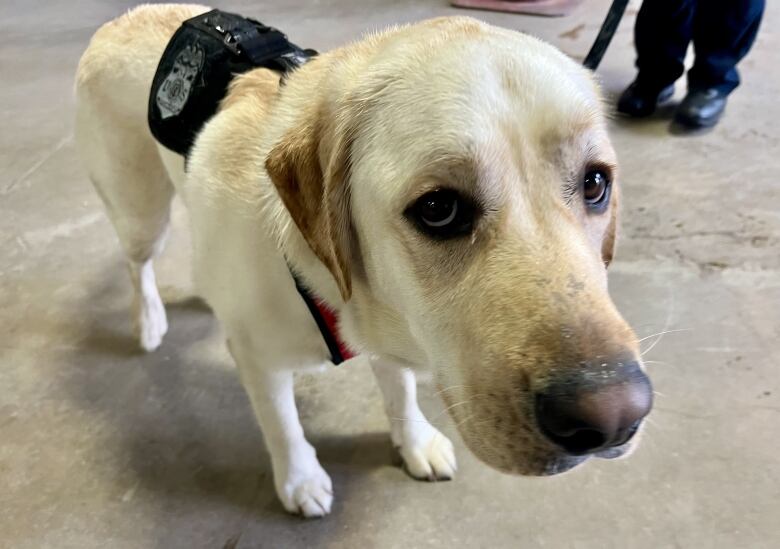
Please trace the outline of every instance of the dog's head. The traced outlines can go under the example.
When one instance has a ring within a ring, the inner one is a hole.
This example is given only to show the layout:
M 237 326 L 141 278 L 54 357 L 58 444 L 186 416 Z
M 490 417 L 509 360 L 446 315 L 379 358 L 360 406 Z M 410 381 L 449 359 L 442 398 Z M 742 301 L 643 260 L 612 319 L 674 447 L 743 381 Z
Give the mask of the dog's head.
M 466 443 L 479 458 L 501 470 L 525 474 L 551 474 L 567 470 L 592 454 L 613 458 L 625 453 L 651 405 L 652 391 L 641 364 L 636 337 L 608 297 L 606 271 L 614 247 L 618 192 L 615 154 L 608 140 L 599 92 L 589 73 L 557 50 L 533 38 L 461 18 L 432 20 L 374 38 L 367 50 L 335 60 L 320 103 L 269 154 L 266 166 L 290 213 L 312 249 L 332 273 L 356 320 L 357 333 L 375 350 L 432 365 L 444 400 Z

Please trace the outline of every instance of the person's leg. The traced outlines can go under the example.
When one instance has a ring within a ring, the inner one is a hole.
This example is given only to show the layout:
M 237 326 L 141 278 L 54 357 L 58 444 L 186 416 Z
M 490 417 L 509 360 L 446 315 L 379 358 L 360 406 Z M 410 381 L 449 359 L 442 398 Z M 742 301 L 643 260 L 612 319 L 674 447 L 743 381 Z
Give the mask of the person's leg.
M 637 53 L 636 63 L 638 70 L 637 78 L 622 94 L 618 101 L 617 110 L 632 117 L 643 117 L 652 114 L 658 104 L 670 98 L 673 93 L 672 84 L 684 73 L 684 58 L 693 33 L 694 16 L 697 4 L 696 0 L 645 0 L 640 8 L 635 25 L 635 45 Z
M 725 96 L 738 86 L 740 81 L 736 66 L 739 61 L 747 54 L 755 40 L 764 9 L 765 0 L 709 0 L 702 2 L 696 13 L 694 23 L 693 41 L 696 56 L 693 68 L 688 73 L 689 89 L 715 88 Z
M 663 88 L 671 84 L 683 74 L 685 55 L 692 37 L 695 14 L 699 2 L 695 0 L 644 0 L 638 14 L 635 26 L 635 45 L 637 53 L 638 82 L 648 87 Z
M 693 68 L 688 73 L 689 92 L 675 113 L 675 123 L 694 129 L 710 127 L 717 123 L 725 109 L 728 95 L 738 86 L 740 81 L 736 65 L 747 53 L 755 40 L 765 4 L 765 0 L 708 0 L 702 2 L 696 12 L 693 39 L 696 57 Z

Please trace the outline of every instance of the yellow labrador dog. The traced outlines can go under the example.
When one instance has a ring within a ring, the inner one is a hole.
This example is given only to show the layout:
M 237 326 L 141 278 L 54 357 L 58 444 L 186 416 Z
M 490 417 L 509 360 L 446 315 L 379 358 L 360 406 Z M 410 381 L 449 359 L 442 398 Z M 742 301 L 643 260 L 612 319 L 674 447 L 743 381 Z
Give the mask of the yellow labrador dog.
M 451 478 L 457 469 L 451 442 L 426 420 L 416 401 L 415 368 L 429 366 L 466 446 L 488 465 L 512 474 L 546 475 L 564 472 L 591 456 L 614 458 L 628 453 L 652 401 L 651 385 L 643 371 L 636 337 L 608 296 L 606 267 L 612 259 L 619 192 L 615 153 L 607 135 L 602 99 L 590 73 L 554 48 L 534 38 L 462 17 L 436 19 L 388 30 L 323 54 L 294 72 L 279 86 L 279 73 L 258 68 L 235 78 L 218 112 L 199 133 L 187 162 L 155 142 L 147 125 L 147 103 L 154 72 L 168 41 L 183 21 L 208 9 L 192 5 L 141 6 L 99 28 L 81 60 L 77 77 L 77 139 L 90 176 L 106 206 L 126 254 L 135 291 L 133 315 L 141 347 L 150 351 L 159 346 L 168 326 L 155 280 L 153 260 L 164 244 L 173 192 L 178 192 L 189 210 L 194 244 L 194 281 L 220 320 L 271 455 L 277 493 L 286 510 L 309 516 L 327 515 L 332 506 L 332 483 L 303 434 L 294 401 L 292 372 L 327 364 L 328 350 L 289 272 L 294 270 L 312 293 L 338 313 L 340 334 L 352 349 L 369 356 L 384 398 L 393 438 L 412 477 L 432 480 Z

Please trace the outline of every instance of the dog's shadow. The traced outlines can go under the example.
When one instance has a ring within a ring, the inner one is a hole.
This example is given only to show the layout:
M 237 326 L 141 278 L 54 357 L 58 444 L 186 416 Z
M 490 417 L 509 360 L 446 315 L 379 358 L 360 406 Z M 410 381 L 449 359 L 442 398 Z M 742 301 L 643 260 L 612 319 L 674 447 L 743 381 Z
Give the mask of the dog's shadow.
M 216 346 L 218 324 L 206 305 L 195 297 L 166 301 L 170 328 L 160 349 L 150 354 L 140 351 L 130 329 L 129 306 L 120 308 L 116 298 L 111 309 L 100 311 L 102 289 L 89 298 L 92 319 L 84 337 L 68 363 L 67 391 L 76 404 L 110 425 L 111 458 L 116 464 L 117 477 L 106 481 L 126 487 L 121 501 L 145 498 L 138 504 L 178 509 L 201 509 L 213 515 L 213 525 L 201 524 L 193 527 L 222 532 L 223 540 L 215 539 L 207 546 L 229 544 L 233 532 L 225 530 L 225 521 L 240 535 L 241 525 L 250 521 L 300 521 L 287 515 L 275 495 L 270 462 L 262 438 L 236 371 L 225 352 Z M 394 453 L 387 433 L 378 432 L 346 437 L 309 435 L 323 465 L 330 473 L 342 499 L 357 471 L 391 465 Z M 176 524 L 176 516 L 169 513 L 154 526 L 158 548 L 174 546 L 188 524 Z M 299 408 L 305 413 L 308 403 L 299 394 Z M 178 520 L 193 520 L 183 512 Z M 339 515 L 338 504 L 332 514 Z

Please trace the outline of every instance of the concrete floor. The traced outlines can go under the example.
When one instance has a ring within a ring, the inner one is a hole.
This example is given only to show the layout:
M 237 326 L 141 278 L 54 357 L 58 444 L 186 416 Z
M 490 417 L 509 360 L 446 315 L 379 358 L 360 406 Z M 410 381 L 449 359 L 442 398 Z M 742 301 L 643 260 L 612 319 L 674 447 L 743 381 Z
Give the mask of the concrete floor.
M 95 28 L 131 4 L 121 0 L 34 3 L 6 0 L 0 8 L 0 166 L 0 512 L 0 548 L 200 548 L 377 547 L 780 548 L 780 385 L 778 378 L 780 326 L 780 158 L 780 73 L 778 67 L 780 5 L 770 2 L 758 44 L 742 66 L 745 84 L 732 98 L 725 119 L 714 132 L 694 137 L 671 136 L 663 116 L 641 123 L 613 122 L 613 137 L 621 159 L 625 195 L 621 249 L 610 278 L 614 297 L 641 336 L 672 329 L 646 356 L 659 396 L 642 447 L 630 461 L 593 463 L 557 479 L 526 479 L 503 476 L 478 463 L 458 441 L 460 471 L 455 481 L 435 484 L 415 483 L 394 465 L 377 391 L 365 364 L 351 364 L 300 384 L 299 395 L 304 424 L 334 482 L 338 500 L 330 518 L 308 522 L 285 515 L 275 498 L 262 439 L 212 316 L 193 300 L 187 273 L 187 237 L 179 207 L 170 247 L 158 272 L 172 327 L 162 348 L 152 356 L 139 353 L 132 339 L 128 314 L 129 284 L 114 235 L 74 153 L 72 77 L 79 56 Z M 441 1 L 254 1 L 220 4 L 279 26 L 302 44 L 324 50 L 385 24 L 456 12 Z M 471 12 L 490 22 L 540 35 L 575 56 L 584 55 L 609 1 L 591 0 L 573 16 L 556 20 Z M 631 30 L 636 1 L 601 68 L 606 90 L 613 95 L 632 78 Z M 427 385 L 421 392 L 431 418 L 442 408 Z M 440 415 L 444 431 L 453 434 L 452 425 Z

